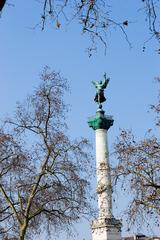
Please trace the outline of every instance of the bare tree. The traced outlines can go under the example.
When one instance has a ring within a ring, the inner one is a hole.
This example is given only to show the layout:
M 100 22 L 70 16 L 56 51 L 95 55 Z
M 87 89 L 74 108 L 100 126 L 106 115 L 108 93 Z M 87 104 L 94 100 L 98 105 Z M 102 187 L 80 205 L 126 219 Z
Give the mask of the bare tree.
M 141 219 L 152 220 L 156 221 L 154 222 L 159 225 L 159 221 L 158 219 L 160 212 L 160 148 L 160 142 L 158 138 L 153 134 L 151 129 L 149 129 L 145 136 L 144 140 L 138 141 L 132 132 L 128 130 L 122 130 L 119 136 L 115 145 L 115 149 L 119 162 L 117 166 L 113 170 L 114 179 L 116 184 L 120 181 L 122 189 L 125 191 L 129 191 L 131 199 L 128 208 L 126 212 L 128 215 L 128 221 L 130 225 L 134 223 L 141 223 Z M 156 122 L 157 129 L 159 128 L 160 118 L 159 120 L 160 106 L 160 94 L 158 100 L 158 104 L 152 106 L 157 115 Z
M 64 104 L 63 97 L 64 93 L 68 88 L 66 80 L 61 77 L 59 73 L 51 72 L 46 67 L 41 76 L 42 82 L 39 87 L 35 89 L 33 95 L 29 96 L 23 104 L 18 104 L 14 119 L 7 119 L 0 133 L 0 222 L 1 224 L 0 233 L 4 237 L 16 237 L 20 240 L 26 239 L 30 239 L 33 234 L 39 232 L 43 225 L 49 231 L 53 229 L 67 229 L 72 223 L 77 221 L 84 214 L 92 213 L 88 202 L 89 196 L 88 190 L 89 186 L 88 178 L 89 172 L 87 166 L 89 166 L 90 155 L 88 151 L 88 143 L 86 139 L 72 142 L 66 135 L 67 126 L 65 120 L 65 114 L 68 107 Z
M 42 7 L 41 21 L 40 26 L 44 29 L 46 24 L 49 18 L 59 29 L 65 22 L 70 23 L 75 18 L 81 26 L 82 32 L 90 36 L 91 41 L 91 45 L 88 49 L 90 56 L 92 53 L 92 51 L 97 49 L 97 42 L 102 42 L 106 50 L 108 43 L 108 35 L 113 28 L 118 28 L 123 34 L 130 47 L 132 46 L 128 38 L 126 29 L 130 24 L 133 20 L 128 15 L 127 19 L 120 18 L 120 20 L 115 19 L 112 9 L 113 3 L 111 0 L 74 0 L 71 1 L 67 0 L 62 1 L 54 0 L 43 0 L 38 2 Z M 160 0 L 140 0 L 139 3 L 139 7 L 136 11 L 141 10 L 141 12 L 144 16 L 147 21 L 150 34 L 148 40 L 147 38 L 144 44 L 144 50 L 147 44 L 154 36 L 160 44 Z M 0 8 L 1 11 L 3 7 L 5 2 L 5 1 L 2 1 Z M 158 48 L 158 54 L 160 51 Z

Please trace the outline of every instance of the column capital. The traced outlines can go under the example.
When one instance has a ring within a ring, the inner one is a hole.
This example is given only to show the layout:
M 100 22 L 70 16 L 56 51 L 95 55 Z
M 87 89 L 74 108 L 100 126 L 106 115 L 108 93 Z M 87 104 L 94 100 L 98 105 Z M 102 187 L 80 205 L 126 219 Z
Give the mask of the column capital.
M 113 116 L 109 116 L 105 115 L 103 110 L 102 109 L 98 109 L 96 113 L 96 116 L 90 117 L 88 121 L 89 127 L 93 128 L 93 130 L 101 129 L 105 129 L 107 130 L 112 126 L 114 121 L 112 117 Z

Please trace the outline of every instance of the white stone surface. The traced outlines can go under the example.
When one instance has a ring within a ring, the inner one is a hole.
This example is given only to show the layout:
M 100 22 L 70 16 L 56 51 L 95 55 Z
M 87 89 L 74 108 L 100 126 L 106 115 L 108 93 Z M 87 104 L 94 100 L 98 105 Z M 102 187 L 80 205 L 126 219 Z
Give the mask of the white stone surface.
M 112 195 L 111 178 L 110 173 L 109 156 L 107 138 L 107 130 L 105 129 L 97 129 L 96 132 L 96 158 L 97 178 L 97 185 L 98 203 L 99 213 L 99 217 L 104 217 L 111 218 L 112 216 Z
M 96 131 L 95 129 L 96 137 L 96 158 L 97 180 L 97 185 L 98 205 L 99 213 L 98 217 L 92 224 L 92 240 L 121 240 L 121 224 L 119 220 L 117 220 L 113 217 L 112 206 L 112 192 L 111 177 L 110 172 L 109 155 L 107 139 L 107 130 L 105 129 L 97 129 Z
M 121 240 L 121 232 L 120 232 L 114 227 L 109 229 L 106 227 L 101 227 L 103 228 L 99 228 L 92 230 L 92 240 Z

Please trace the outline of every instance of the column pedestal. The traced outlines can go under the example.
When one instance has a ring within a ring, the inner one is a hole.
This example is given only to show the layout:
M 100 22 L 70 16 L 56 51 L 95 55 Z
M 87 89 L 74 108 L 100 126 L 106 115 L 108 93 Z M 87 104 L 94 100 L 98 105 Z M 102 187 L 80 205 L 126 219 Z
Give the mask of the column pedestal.
M 121 226 L 122 226 L 120 221 L 114 218 L 100 218 L 98 219 L 93 221 L 92 224 L 92 240 L 121 240 Z

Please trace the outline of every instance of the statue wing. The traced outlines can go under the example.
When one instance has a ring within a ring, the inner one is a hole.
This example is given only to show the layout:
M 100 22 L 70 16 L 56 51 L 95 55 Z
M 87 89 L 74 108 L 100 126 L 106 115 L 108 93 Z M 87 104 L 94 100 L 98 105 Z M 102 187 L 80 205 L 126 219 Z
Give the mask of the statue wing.
M 96 82 L 94 81 L 92 81 L 92 84 L 96 86 Z
M 110 79 L 108 78 L 109 79 L 105 79 L 103 82 L 103 89 L 106 88 Z

